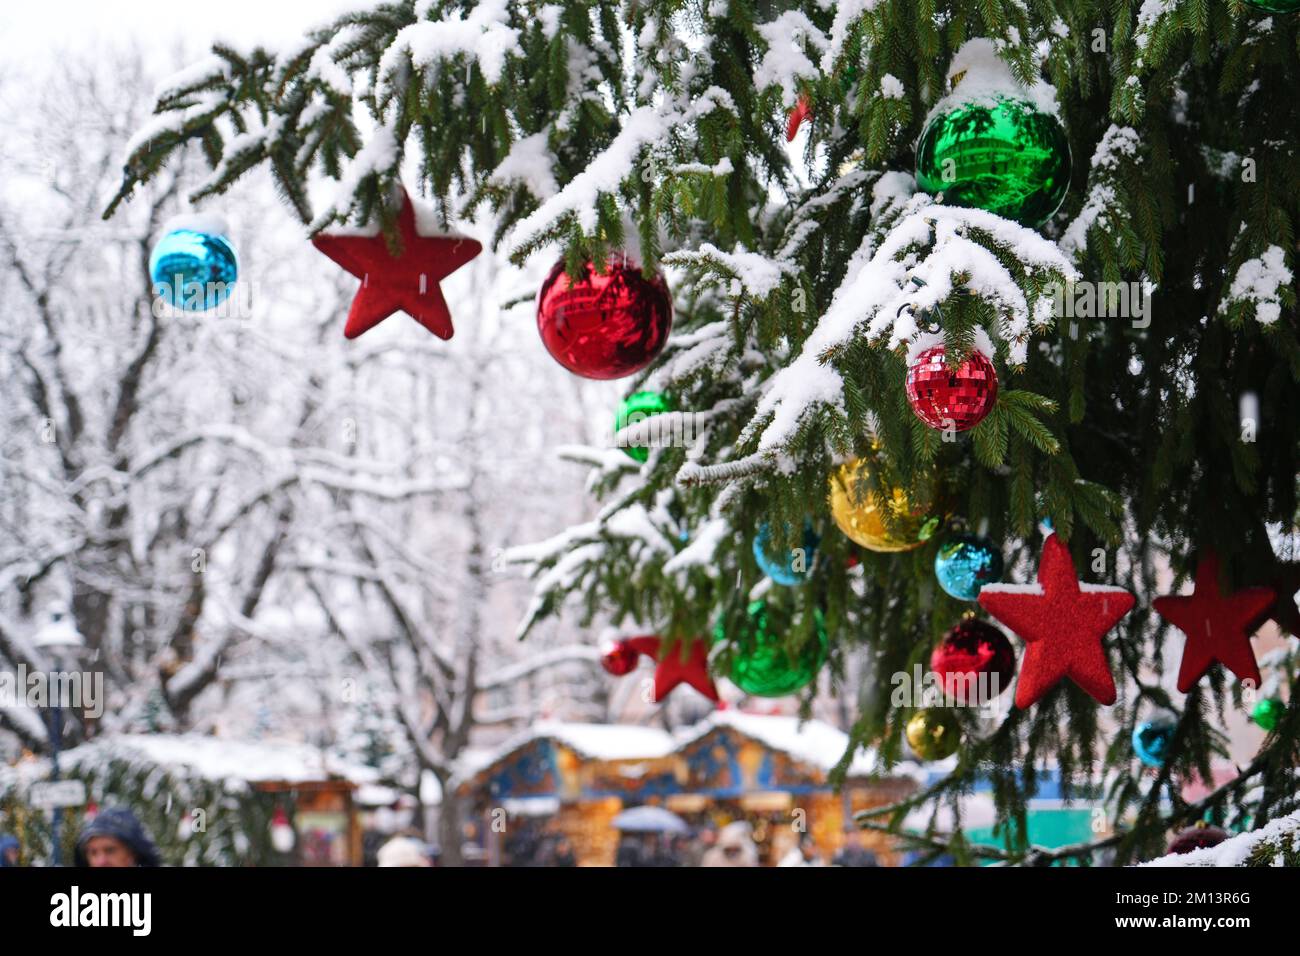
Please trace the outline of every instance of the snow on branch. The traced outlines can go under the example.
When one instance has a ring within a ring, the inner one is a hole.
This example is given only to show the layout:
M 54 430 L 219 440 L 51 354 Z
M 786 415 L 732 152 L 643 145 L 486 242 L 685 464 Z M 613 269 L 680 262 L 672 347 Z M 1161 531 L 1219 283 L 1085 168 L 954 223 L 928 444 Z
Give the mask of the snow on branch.
M 804 50 L 805 43 L 819 54 L 825 54 L 829 47 L 826 35 L 814 25 L 802 11 L 786 10 L 776 20 L 756 26 L 757 33 L 766 41 L 768 47 L 753 76 L 755 88 L 761 91 L 771 86 L 779 86 L 782 91 L 782 104 L 787 108 L 795 106 L 799 93 L 799 79 L 804 78 L 815 79 L 820 71 Z
M 521 185 L 538 200 L 546 201 L 557 194 L 559 187 L 552 170 L 556 161 L 547 144 L 547 133 L 541 132 L 515 141 L 505 159 L 501 161 L 488 177 L 488 183 L 500 186 Z
M 132 160 L 142 152 L 150 150 L 154 144 L 170 136 L 181 136 L 187 128 L 210 120 L 229 108 L 230 102 L 225 92 L 207 92 L 195 95 L 193 102 L 175 111 L 158 113 L 141 126 L 128 141 L 124 150 L 125 164 L 130 166 Z
M 669 253 L 662 258 L 666 265 L 702 267 L 705 271 L 733 280 L 737 288 L 756 301 L 763 301 L 780 286 L 784 277 L 797 278 L 801 270 L 795 262 L 770 259 L 760 254 L 746 251 L 741 245 L 736 252 L 725 252 L 709 242 L 702 242 L 697 250 L 686 250 Z
M 727 92 L 712 86 L 682 110 L 668 100 L 657 106 L 638 106 L 624 120 L 620 130 L 608 147 L 589 162 L 587 167 L 532 213 L 517 223 L 507 241 L 507 252 L 513 256 L 523 255 L 542 242 L 560 225 L 573 220 L 584 233 L 591 234 L 597 229 L 599 196 L 614 194 L 625 180 L 637 174 L 638 161 L 644 151 L 659 144 L 677 127 L 691 122 L 717 109 L 735 110 L 734 102 Z
M 345 220 L 356 203 L 357 191 L 363 181 L 371 177 L 396 177 L 401 158 L 401 148 L 396 136 L 389 127 L 381 126 L 374 131 L 370 138 L 348 165 L 340 179 L 332 202 L 314 219 L 309 230 L 316 233 L 333 222 Z
M 408 57 L 416 69 L 424 70 L 438 62 L 464 55 L 478 66 L 484 77 L 491 84 L 500 83 L 508 55 L 522 56 L 518 42 L 519 30 L 509 26 L 510 13 L 508 0 L 479 0 L 466 18 L 458 9 L 442 20 L 422 20 L 401 29 L 380 60 L 380 76 L 394 79 L 388 95 L 400 97 L 409 79 L 401 68 Z
M 232 629 L 222 629 L 219 635 L 202 642 L 195 656 L 183 666 L 165 683 L 164 692 L 169 699 L 185 698 L 208 682 L 218 670 L 221 656 L 228 646 L 233 634 Z
M 714 558 L 719 546 L 732 535 L 730 523 L 723 518 L 711 518 L 696 529 L 689 545 L 664 564 L 663 570 L 665 574 L 678 574 L 693 568 L 701 568 L 712 576 L 716 576 L 717 568 Z
M 188 66 L 173 73 L 157 84 L 154 91 L 154 98 L 158 101 L 165 101 L 191 94 L 198 90 L 228 81 L 231 77 L 230 63 L 225 59 L 215 54 L 207 54 Z
M 827 215 L 830 208 L 863 187 L 867 183 L 880 177 L 880 172 L 854 168 L 847 171 L 818 192 L 812 195 L 801 204 L 792 217 L 781 248 L 777 256 L 777 260 L 793 260 L 798 253 L 823 227 L 816 217 Z M 914 185 L 907 189 L 907 195 L 911 193 Z
M 684 334 L 671 336 L 660 364 L 652 374 L 651 380 L 655 387 L 665 390 L 696 375 L 721 373 L 727 363 L 732 350 L 733 338 L 730 325 L 724 321 L 715 321 Z
M 1240 867 L 1248 865 L 1270 865 L 1275 857 L 1282 853 L 1284 844 L 1294 852 L 1297 847 L 1297 839 L 1300 834 L 1300 810 L 1269 822 L 1257 830 L 1236 835 L 1215 846 L 1200 848 L 1184 854 L 1172 854 L 1141 864 L 1146 867 Z
M 860 252 L 866 261 L 855 268 L 857 256 L 813 333 L 803 344 L 799 355 L 770 379 L 746 433 L 762 427 L 757 451 L 771 454 L 786 447 L 810 415 L 825 407 L 843 411 L 843 381 L 833 362 L 834 356 L 860 335 L 893 351 L 921 334 L 913 315 L 932 309 L 959 289 L 988 301 L 998 311 L 997 335 L 1008 344 L 1011 364 L 1024 364 L 1031 333 L 1050 325 L 1053 303 L 1048 295 L 1040 295 L 1031 303 L 999 255 L 1016 261 L 1033 278 L 1045 281 L 1073 280 L 1078 273 L 1054 243 L 1013 222 L 981 210 L 936 205 L 928 195 L 917 193 L 900 206 L 895 199 L 903 173 L 884 175 L 874 186 L 873 205 L 888 209 L 884 239 L 876 246 L 870 232 Z
M 1280 317 L 1285 287 L 1290 285 L 1294 277 L 1292 271 L 1285 265 L 1285 251 L 1277 245 L 1270 245 L 1261 256 L 1249 259 L 1242 263 L 1236 272 L 1226 297 L 1220 304 L 1219 313 L 1224 314 L 1234 311 L 1233 306 L 1246 307 L 1253 306 L 1255 319 L 1264 326 L 1275 324 Z
M 49 736 L 49 730 L 43 723 L 38 710 L 25 706 L 6 706 L 0 706 L 0 726 L 7 726 L 22 739 L 25 746 L 32 748 L 44 746 Z
M 581 594 L 591 589 L 582 587 L 584 580 L 608 562 L 610 547 L 618 543 L 630 548 L 638 565 L 671 559 L 675 553 L 676 527 L 662 500 L 669 492 L 661 492 L 660 500 L 651 509 L 627 495 L 607 505 L 595 520 L 572 526 L 544 541 L 507 549 L 502 558 L 506 564 L 524 566 L 526 574 L 535 581 L 533 595 L 516 634 L 522 638 L 543 615 L 568 596 Z
M 832 72 L 835 60 L 843 56 L 850 31 L 862 16 L 874 10 L 882 0 L 842 0 L 835 5 L 836 10 L 830 33 L 821 63 L 822 71 L 828 74 Z
M 1066 228 L 1060 242 L 1063 251 L 1077 262 L 1086 249 L 1088 233 L 1095 227 L 1107 228 L 1109 218 L 1118 213 L 1122 215 L 1125 211 L 1117 189 L 1117 180 L 1122 164 L 1140 161 L 1140 140 L 1136 131 L 1130 127 L 1111 124 L 1093 152 L 1087 197 L 1079 214 Z

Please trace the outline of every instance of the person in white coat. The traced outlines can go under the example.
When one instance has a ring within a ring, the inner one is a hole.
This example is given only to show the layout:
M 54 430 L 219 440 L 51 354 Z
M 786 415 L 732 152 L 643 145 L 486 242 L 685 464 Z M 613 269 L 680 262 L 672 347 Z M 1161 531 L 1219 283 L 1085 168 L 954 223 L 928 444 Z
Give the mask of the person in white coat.
M 752 838 L 752 828 L 747 821 L 735 821 L 722 828 L 719 832 L 716 844 L 705 853 L 700 865 L 704 867 L 755 867 L 759 865 L 758 850 Z
M 425 847 L 421 842 L 411 837 L 399 835 L 390 840 L 378 851 L 377 860 L 378 867 L 430 867 L 432 864 Z
M 781 867 L 826 866 L 825 862 L 817 851 L 812 841 L 805 838 L 790 847 L 790 848 L 780 860 L 777 865 Z

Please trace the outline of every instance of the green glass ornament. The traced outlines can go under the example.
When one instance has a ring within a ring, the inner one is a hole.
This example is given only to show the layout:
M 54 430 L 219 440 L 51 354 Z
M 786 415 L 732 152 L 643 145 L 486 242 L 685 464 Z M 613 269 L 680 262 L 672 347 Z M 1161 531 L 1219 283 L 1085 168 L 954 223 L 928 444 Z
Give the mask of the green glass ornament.
M 651 416 L 672 410 L 671 404 L 663 394 L 653 391 L 640 391 L 625 397 L 619 405 L 616 415 L 614 428 L 615 432 Z M 644 463 L 648 460 L 649 448 L 644 446 L 623 446 L 623 451 L 638 462 Z
M 1283 715 L 1286 706 L 1281 700 L 1274 698 L 1266 698 L 1258 701 L 1252 711 L 1252 719 L 1259 727 L 1268 732 L 1272 732 L 1275 728 Z
M 815 637 L 798 651 L 796 658 L 792 659 L 784 647 L 781 632 L 789 622 L 789 614 L 768 605 L 766 601 L 758 600 L 748 604 L 743 632 L 736 637 L 736 649 L 728 678 L 747 694 L 764 697 L 782 697 L 795 693 L 813 681 L 826 660 L 828 649 L 828 638 L 820 611 L 814 610 Z M 715 628 L 714 642 L 728 639 L 721 619 Z
M 1300 11 L 1300 0 L 1244 0 L 1248 5 L 1258 10 L 1269 13 L 1288 14 Z
M 1057 118 L 1021 98 L 1011 95 L 973 101 L 932 117 L 918 141 L 916 164 L 918 186 L 932 195 L 941 195 L 946 204 L 983 209 L 1035 229 L 1051 218 L 1063 201 L 1070 182 L 1071 154 L 1065 132 Z

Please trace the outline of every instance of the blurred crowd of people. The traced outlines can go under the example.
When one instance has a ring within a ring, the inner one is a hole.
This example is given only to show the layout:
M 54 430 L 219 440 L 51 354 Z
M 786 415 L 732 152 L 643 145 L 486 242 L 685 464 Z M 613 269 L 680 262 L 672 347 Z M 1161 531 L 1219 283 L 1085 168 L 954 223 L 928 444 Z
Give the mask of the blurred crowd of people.
M 690 866 L 713 867 L 756 867 L 762 865 L 762 854 L 751 825 L 745 821 L 735 821 L 720 828 L 704 827 L 692 834 L 626 834 L 622 836 L 616 858 L 616 866 Z M 801 835 L 773 862 L 778 866 L 877 866 L 878 862 L 874 853 L 862 845 L 860 834 L 853 832 L 846 835 L 846 843 L 828 860 L 806 834 Z
M 761 852 L 750 823 L 737 820 L 718 829 L 708 825 L 689 833 L 621 833 L 614 860 L 617 867 L 756 867 L 762 865 Z M 156 846 L 138 819 L 128 809 L 104 809 L 83 825 L 76 842 L 75 865 L 85 867 L 154 867 L 162 865 Z M 572 841 L 552 823 L 523 820 L 511 826 L 503 844 L 502 865 L 517 867 L 573 867 L 579 862 Z M 849 831 L 843 844 L 828 861 L 806 834 L 800 835 L 773 862 L 778 866 L 878 866 L 877 856 L 863 845 L 860 832 Z M 415 836 L 400 833 L 378 846 L 373 859 L 379 867 L 436 867 L 439 852 Z M 0 867 L 20 866 L 20 845 L 14 837 L 0 834 Z
M 616 867 L 755 867 L 763 865 L 763 852 L 748 821 L 736 821 L 719 828 L 704 826 L 691 833 L 659 832 L 626 832 L 620 834 L 614 862 Z M 571 840 L 552 825 L 526 821 L 513 822 L 503 844 L 502 863 L 506 866 L 522 867 L 545 866 L 575 866 L 577 861 Z M 828 859 L 806 834 L 798 838 L 778 858 L 768 861 L 780 866 L 878 866 L 875 853 L 862 845 L 861 833 L 849 832 L 841 848 Z

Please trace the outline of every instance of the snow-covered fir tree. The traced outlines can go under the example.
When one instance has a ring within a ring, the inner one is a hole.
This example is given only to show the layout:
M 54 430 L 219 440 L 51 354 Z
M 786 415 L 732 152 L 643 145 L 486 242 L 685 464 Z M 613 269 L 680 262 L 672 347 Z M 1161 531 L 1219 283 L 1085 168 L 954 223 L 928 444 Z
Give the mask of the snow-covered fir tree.
M 950 597 L 935 583 L 935 551 L 962 526 L 990 538 L 1006 557 L 1005 583 L 1031 588 L 1049 530 L 1067 544 L 1083 582 L 1133 593 L 1136 606 L 1104 635 L 1105 664 L 1118 689 L 1112 705 L 1065 679 L 990 724 L 968 707 L 950 711 L 963 736 L 952 774 L 868 826 L 894 826 L 912 807 L 953 805 L 980 773 L 991 777 L 1009 860 L 1040 859 L 1025 843 L 1025 809 L 1041 760 L 1056 760 L 1068 786 L 1105 780 L 1099 800 L 1124 830 L 1056 855 L 1126 861 L 1160 853 L 1170 831 L 1204 817 L 1261 826 L 1293 808 L 1300 719 L 1290 706 L 1242 775 L 1193 805 L 1181 799 L 1181 783 L 1208 770 L 1230 712 L 1250 707 L 1258 691 L 1219 666 L 1181 693 L 1171 687 L 1183 637 L 1152 607 L 1155 597 L 1177 592 L 1213 550 L 1224 590 L 1267 584 L 1279 595 L 1265 615 L 1294 635 L 1300 372 L 1293 266 L 1300 199 L 1298 18 L 1263 0 L 1054 0 L 783 2 L 656 0 L 616 3 L 416 0 L 366 7 L 311 32 L 292 50 L 216 48 L 161 89 L 155 117 L 136 132 L 109 216 L 196 145 L 212 171 L 190 194 L 197 203 L 223 193 L 252 168 L 266 166 L 307 233 L 378 222 L 393 235 L 399 184 L 431 201 L 445 222 L 491 213 L 496 247 L 519 263 L 562 257 L 572 274 L 627 251 L 643 269 L 665 269 L 676 305 L 672 337 L 656 362 L 626 385 L 670 394 L 676 410 L 630 427 L 621 438 L 646 442 L 656 428 L 690 436 L 654 448 L 643 466 L 616 449 L 566 453 L 594 464 L 589 486 L 602 502 L 592 519 L 511 555 L 537 578 L 525 632 L 551 615 L 598 616 L 683 641 L 713 639 L 717 674 L 743 654 L 749 602 L 766 600 L 787 655 L 796 656 L 826 628 L 832 690 L 853 656 L 865 656 L 878 680 L 910 671 L 974 605 Z M 1050 160 L 1066 163 L 1060 196 L 1039 217 L 962 196 L 959 169 L 917 158 L 926 128 L 975 105 L 985 117 L 1006 98 L 1063 135 Z M 908 405 L 908 363 L 939 344 L 950 368 L 983 355 L 1001 380 L 995 405 L 969 433 L 926 425 Z M 905 550 L 889 554 L 855 546 L 830 519 L 827 490 L 838 465 L 862 459 L 868 477 L 845 493 L 888 512 L 885 533 L 910 536 Z M 898 760 L 914 709 L 864 694 L 853 739 Z M 767 524 L 776 551 L 797 547 L 806 521 L 821 539 L 800 584 L 774 587 L 754 564 L 753 538 Z M 1158 770 L 1143 768 L 1130 745 L 1133 728 L 1164 713 L 1176 727 Z M 1128 305 L 1120 317 L 1086 303 L 1102 282 Z M 960 832 L 932 831 L 921 842 L 964 854 Z M 786 127 L 799 127 L 794 154 L 783 143 Z M 928 516 L 924 541 L 906 522 Z M 1080 622 L 1055 620 L 1058 638 Z

